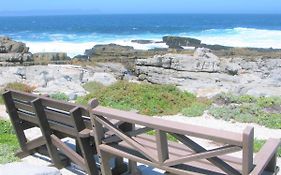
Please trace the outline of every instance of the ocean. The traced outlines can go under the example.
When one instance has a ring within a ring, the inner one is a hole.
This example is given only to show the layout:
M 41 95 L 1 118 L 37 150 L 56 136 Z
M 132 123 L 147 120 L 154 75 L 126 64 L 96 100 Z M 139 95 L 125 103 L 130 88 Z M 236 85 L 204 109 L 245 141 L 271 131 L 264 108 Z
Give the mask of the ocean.
M 164 35 L 172 35 L 196 38 L 207 44 L 219 44 L 228 46 L 247 47 L 274 48 L 281 48 L 281 15 L 227 15 L 187 14 L 169 15 L 165 14 L 151 15 L 147 14 L 145 15 L 87 15 L 65 16 L 33 16 L 11 17 L 0 17 L 0 35 L 8 36 L 15 40 L 25 42 L 30 48 L 30 52 L 67 52 L 69 56 L 74 56 L 79 54 L 83 54 L 85 49 L 91 48 L 97 44 L 103 44 L 114 43 L 124 45 L 132 46 L 136 49 L 149 49 L 157 47 L 162 48 L 168 47 L 164 43 L 142 44 L 132 43 L 131 40 L 136 39 L 146 39 L 160 41 Z

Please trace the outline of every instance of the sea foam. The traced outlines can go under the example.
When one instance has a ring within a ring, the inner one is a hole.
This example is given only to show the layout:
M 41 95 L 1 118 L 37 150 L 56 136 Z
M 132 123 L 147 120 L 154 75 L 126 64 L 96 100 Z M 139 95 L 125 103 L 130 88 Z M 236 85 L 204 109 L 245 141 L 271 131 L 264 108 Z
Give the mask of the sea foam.
M 274 48 L 278 48 L 281 49 L 281 30 L 271 30 L 248 28 L 234 28 L 232 29 L 213 29 L 205 30 L 198 32 L 177 33 L 161 34 L 150 34 L 128 35 L 122 35 L 100 34 L 96 33 L 92 34 L 85 34 L 81 35 L 77 34 L 46 34 L 45 32 L 42 37 L 23 40 L 20 40 L 26 43 L 32 53 L 39 52 L 65 52 L 71 57 L 84 53 L 85 49 L 89 49 L 98 44 L 107 44 L 112 43 L 121 45 L 126 46 L 131 46 L 136 49 L 145 50 L 156 48 L 167 48 L 168 46 L 164 43 L 156 43 L 144 44 L 134 43 L 130 40 L 139 39 L 148 39 L 150 40 L 161 41 L 163 35 L 172 35 L 190 37 L 200 39 L 203 43 L 210 44 L 218 44 L 227 46 L 242 47 Z
M 280 49 L 281 47 L 281 31 L 279 30 L 266 30 L 262 29 L 246 28 L 235 28 L 231 29 L 216 29 L 206 30 L 198 33 L 186 34 L 182 34 L 202 40 L 203 43 L 210 44 L 218 44 L 227 46 L 242 47 L 247 47 L 268 48 L 276 48 Z

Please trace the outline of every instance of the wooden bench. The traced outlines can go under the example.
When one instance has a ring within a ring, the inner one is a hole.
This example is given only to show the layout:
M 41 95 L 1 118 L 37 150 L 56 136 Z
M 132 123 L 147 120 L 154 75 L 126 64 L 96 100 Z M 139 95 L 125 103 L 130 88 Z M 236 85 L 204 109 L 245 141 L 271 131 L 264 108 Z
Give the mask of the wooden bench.
M 117 156 L 126 158 L 130 160 L 129 164 L 131 173 L 137 173 L 136 162 L 138 162 L 164 170 L 168 173 L 184 175 L 189 174 L 205 174 L 220 175 L 224 174 L 239 175 L 246 175 L 251 174 L 255 175 L 266 174 L 273 174 L 277 172 L 278 168 L 276 167 L 277 151 L 280 143 L 280 139 L 269 139 L 260 151 L 253 158 L 253 151 L 254 131 L 253 127 L 248 127 L 244 129 L 242 133 L 237 133 L 193 125 L 175 122 L 122 111 L 99 106 L 94 108 L 91 113 L 92 122 L 94 126 L 97 149 L 102 161 L 101 170 L 104 175 L 111 175 L 109 161 L 112 157 Z M 122 131 L 111 122 L 112 119 L 132 124 L 137 126 L 133 130 L 126 132 Z M 201 144 L 197 143 L 198 138 L 209 140 L 213 142 L 219 143 L 217 147 L 212 149 L 207 149 Z M 172 135 L 179 142 L 172 142 L 167 140 L 167 134 Z M 109 135 L 105 135 L 104 128 L 106 128 L 114 134 Z M 237 152 L 241 154 L 240 158 L 229 155 Z M 149 131 L 155 131 L 155 136 L 151 136 L 145 133 Z
M 3 95 L 4 101 L 20 145 L 21 151 L 18 156 L 22 158 L 38 151 L 42 146 L 46 145 L 48 153 L 54 165 L 58 168 L 62 168 L 64 165 L 61 159 L 60 153 L 62 153 L 73 162 L 78 165 L 89 174 L 98 174 L 98 169 L 94 157 L 96 150 L 93 137 L 90 136 L 90 132 L 92 131 L 92 127 L 89 116 L 90 116 L 88 110 L 82 106 L 70 103 L 63 102 L 40 96 L 11 90 L 7 90 Z M 32 140 L 27 139 L 24 130 L 34 127 L 39 127 L 43 136 Z M 72 149 L 60 140 L 67 137 L 77 140 L 76 144 L 80 148 L 78 152 Z

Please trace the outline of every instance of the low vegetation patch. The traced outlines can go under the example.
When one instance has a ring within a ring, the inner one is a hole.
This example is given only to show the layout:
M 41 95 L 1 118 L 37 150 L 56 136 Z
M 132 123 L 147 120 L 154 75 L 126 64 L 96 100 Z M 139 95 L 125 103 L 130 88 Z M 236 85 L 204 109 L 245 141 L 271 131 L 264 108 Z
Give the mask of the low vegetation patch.
M 51 94 L 50 97 L 51 98 L 56 100 L 67 101 L 69 100 L 69 97 L 64 93 L 58 92 L 60 93 Z
M 34 92 L 32 91 L 36 88 L 34 87 L 23 83 L 15 82 L 14 83 L 10 83 L 6 85 L 7 90 L 8 89 L 12 89 L 15 90 L 29 93 Z
M 254 144 L 254 152 L 258 152 L 266 142 L 266 140 L 261 140 L 255 139 Z M 281 147 L 279 147 L 277 152 L 277 156 L 280 157 L 281 157 Z
M 13 82 L 15 83 L 11 83 L 7 84 L 5 88 L 3 89 L 0 89 L 0 95 L 1 93 L 0 100 L 0 104 L 4 104 L 4 102 L 2 96 L 2 95 L 4 91 L 4 89 L 12 89 L 15 90 L 29 93 L 34 92 L 32 91 L 36 88 L 35 87 L 27 85 L 27 84 L 22 83 L 18 82 Z
M 3 98 L 2 95 L 4 91 L 5 90 L 0 89 L 0 104 L 4 104 Z
M 214 98 L 214 102 L 218 105 L 213 106 L 209 111 L 210 114 L 217 118 L 220 118 L 228 121 L 231 120 L 248 123 L 256 123 L 271 128 L 277 129 L 281 129 L 281 97 L 255 97 L 247 95 L 241 96 L 237 96 L 230 94 L 220 94 Z
M 89 100 L 93 98 L 97 98 L 101 104 L 101 105 L 124 110 L 138 110 L 140 114 L 153 115 L 172 115 L 187 110 L 186 114 L 197 114 L 201 113 L 205 106 L 207 106 L 211 103 L 207 100 L 201 100 L 191 93 L 185 92 L 180 91 L 177 87 L 170 85 L 166 85 L 144 84 L 131 83 L 124 81 L 120 81 L 110 86 L 105 87 L 100 84 L 93 82 L 85 84 L 84 88 L 91 93 L 83 97 L 79 97 L 76 102 L 78 103 L 86 105 Z M 192 109 L 197 105 L 201 105 L 200 109 Z
M 11 123 L 7 121 L 1 120 L 0 121 L 0 164 L 8 163 L 11 162 L 19 160 L 18 158 L 14 156 L 15 152 L 19 149 L 19 145 L 16 137 L 13 130 Z

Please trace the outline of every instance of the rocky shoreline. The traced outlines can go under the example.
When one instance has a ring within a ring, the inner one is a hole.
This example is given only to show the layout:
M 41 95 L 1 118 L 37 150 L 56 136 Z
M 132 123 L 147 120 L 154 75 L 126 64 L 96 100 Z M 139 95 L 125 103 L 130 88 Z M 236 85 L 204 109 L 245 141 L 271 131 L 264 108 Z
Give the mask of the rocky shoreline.
M 106 85 L 110 85 L 118 80 L 141 81 L 157 84 L 173 84 L 183 89 L 195 93 L 199 96 L 210 97 L 222 92 L 230 92 L 238 94 L 247 94 L 257 96 L 280 96 L 281 92 L 281 50 L 271 49 L 235 48 L 217 45 L 207 45 L 196 39 L 170 36 L 165 36 L 162 41 L 170 47 L 166 49 L 136 50 L 132 47 L 113 44 L 97 45 L 90 49 L 85 50 L 84 55 L 78 55 L 73 58 L 68 57 L 66 53 L 30 53 L 28 48 L 24 43 L 14 41 L 7 37 L 0 37 L 0 65 L 4 65 L 0 69 L 0 87 L 4 87 L 7 83 L 14 82 L 23 82 L 36 87 L 35 92 L 40 93 L 47 93 L 64 92 L 72 98 L 78 96 L 88 93 L 81 87 L 85 82 L 96 81 Z M 150 40 L 134 40 L 133 42 L 144 44 L 155 42 Z

